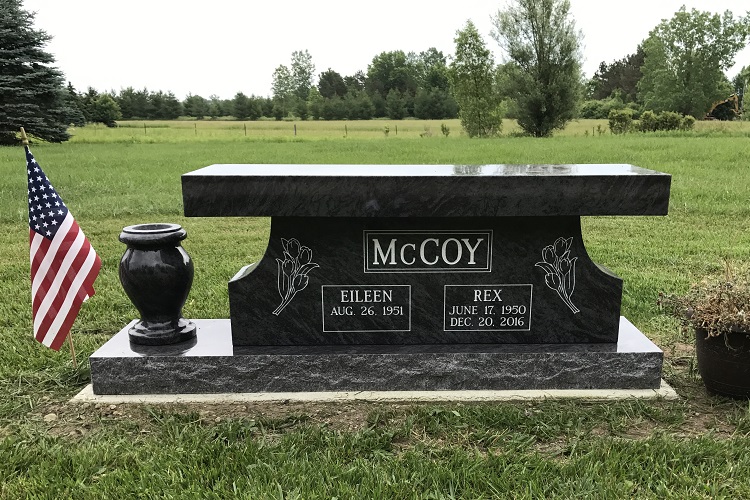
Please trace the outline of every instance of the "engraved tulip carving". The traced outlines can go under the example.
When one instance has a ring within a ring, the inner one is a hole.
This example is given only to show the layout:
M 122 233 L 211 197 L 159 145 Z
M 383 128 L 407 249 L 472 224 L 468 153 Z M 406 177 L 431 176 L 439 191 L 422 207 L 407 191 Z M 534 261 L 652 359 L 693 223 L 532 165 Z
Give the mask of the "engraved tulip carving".
M 310 248 L 305 246 L 300 245 L 299 241 L 294 238 L 289 239 L 281 238 L 284 260 L 276 258 L 278 271 L 278 288 L 279 294 L 282 300 L 280 304 L 272 313 L 278 316 L 281 312 L 292 300 L 297 293 L 305 289 L 309 282 L 308 273 L 314 269 L 320 266 L 316 263 L 312 262 L 312 252 Z
M 570 251 L 573 238 L 564 238 L 560 237 L 551 245 L 546 246 L 542 251 L 542 260 L 534 265 L 541 268 L 546 272 L 545 278 L 545 282 L 548 287 L 556 292 L 564 303 L 569 307 L 574 314 L 581 311 L 572 303 L 571 297 L 575 289 L 575 265 L 578 257 L 570 258 Z

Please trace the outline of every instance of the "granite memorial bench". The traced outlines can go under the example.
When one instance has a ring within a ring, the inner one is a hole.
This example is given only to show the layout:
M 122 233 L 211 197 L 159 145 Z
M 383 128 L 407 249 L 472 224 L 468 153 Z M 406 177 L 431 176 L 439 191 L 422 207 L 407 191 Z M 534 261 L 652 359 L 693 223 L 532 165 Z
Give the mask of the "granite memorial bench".
M 127 327 L 90 358 L 95 393 L 295 392 L 302 391 L 627 388 L 659 388 L 663 353 L 620 313 L 623 280 L 588 257 L 581 234 L 580 216 L 636 216 L 667 215 L 671 175 L 628 165 L 585 165 L 213 165 L 182 175 L 184 214 L 189 217 L 272 217 L 268 247 L 260 260 L 243 268 L 229 281 L 230 320 L 194 320 L 199 335 L 193 342 L 166 346 L 134 346 L 128 342 Z

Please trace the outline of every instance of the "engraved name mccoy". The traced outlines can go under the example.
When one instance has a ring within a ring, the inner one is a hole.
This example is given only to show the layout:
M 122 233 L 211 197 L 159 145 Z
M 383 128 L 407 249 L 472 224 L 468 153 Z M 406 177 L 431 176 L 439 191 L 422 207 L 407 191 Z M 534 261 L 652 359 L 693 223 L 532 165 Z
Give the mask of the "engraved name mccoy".
M 491 259 L 492 231 L 364 231 L 365 249 L 365 272 L 487 272 L 491 271 Z

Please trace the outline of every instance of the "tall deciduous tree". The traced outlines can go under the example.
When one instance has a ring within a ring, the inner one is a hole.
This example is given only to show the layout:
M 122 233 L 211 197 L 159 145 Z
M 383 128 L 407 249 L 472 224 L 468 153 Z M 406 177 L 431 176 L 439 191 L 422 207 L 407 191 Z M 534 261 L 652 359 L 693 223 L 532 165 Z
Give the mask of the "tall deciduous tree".
M 457 105 L 450 93 L 450 85 L 448 74 L 447 59 L 443 53 L 432 47 L 416 56 L 416 70 L 417 82 L 419 87 L 414 98 L 414 117 L 422 119 L 432 119 L 455 118 L 457 111 Z
M 409 58 L 402 50 L 390 52 L 383 52 L 375 56 L 367 69 L 366 88 L 371 95 L 376 93 L 386 99 L 391 90 L 396 90 L 403 94 L 413 95 L 416 91 L 416 69 L 411 58 Z
M 274 71 L 272 78 L 272 95 L 274 99 L 288 99 L 294 92 L 294 86 L 291 72 L 287 66 L 283 65 L 279 65 Z
M 313 81 L 315 70 L 315 66 L 312 61 L 312 57 L 306 49 L 301 51 L 294 51 L 291 56 L 291 73 L 293 90 L 295 95 L 299 100 L 304 101 L 307 99 L 310 89 L 313 85 Z
M 0 0 L 0 144 L 13 144 L 17 142 L 16 134 L 22 126 L 32 135 L 51 142 L 61 142 L 69 139 L 66 120 L 70 117 L 66 103 L 66 94 L 64 78 L 60 71 L 51 66 L 54 62 L 54 57 L 42 48 L 50 38 L 45 32 L 33 28 L 34 15 L 22 9 L 21 0 Z
M 492 20 L 494 28 L 492 36 L 508 56 L 507 70 L 510 74 L 504 92 L 516 102 L 518 110 L 518 123 L 525 132 L 537 137 L 550 136 L 555 129 L 561 129 L 576 116 L 576 110 L 582 94 L 580 48 L 582 35 L 576 29 L 570 11 L 569 0 L 512 0 L 504 10 L 500 10 Z
M 274 104 L 273 114 L 279 120 L 291 112 L 303 119 L 307 118 L 308 111 L 306 102 L 310 89 L 313 85 L 313 79 L 315 68 L 311 56 L 307 50 L 293 52 L 291 56 L 291 66 L 279 65 L 273 73 L 272 89 Z
M 456 47 L 456 53 L 449 69 L 449 76 L 454 97 L 459 107 L 459 116 L 463 128 L 470 137 L 489 137 L 497 134 L 501 131 L 502 121 L 499 106 L 499 97 L 496 91 L 494 73 L 494 60 L 484 41 L 472 21 L 468 20 L 463 29 L 457 31 L 457 35 L 454 40 Z
M 750 89 L 750 66 L 745 66 L 740 71 L 732 80 L 732 84 L 735 92 L 739 98 L 739 108 L 744 115 L 745 107 L 745 96 Z
M 353 75 L 344 77 L 344 81 L 347 87 L 347 92 L 350 90 L 360 91 L 365 89 L 366 83 L 366 76 L 364 72 L 359 70 Z
M 673 111 L 702 118 L 714 101 L 727 98 L 733 90 L 723 72 L 733 65 L 735 54 L 744 47 L 750 33 L 750 21 L 748 17 L 735 18 L 729 10 L 720 15 L 692 9 L 689 13 L 684 6 L 669 20 L 663 21 L 653 29 L 644 44 L 645 61 L 642 69 L 643 77 L 639 85 L 641 99 L 646 107 L 658 111 Z
M 295 94 L 295 89 L 292 74 L 288 67 L 284 65 L 280 65 L 275 69 L 272 78 L 273 114 L 276 119 L 280 120 L 288 114 L 294 108 Z
M 417 57 L 416 70 L 416 74 L 418 86 L 426 90 L 438 89 L 448 91 L 449 89 L 449 82 L 447 72 L 447 60 L 444 54 L 432 46 L 426 51 L 420 52 Z

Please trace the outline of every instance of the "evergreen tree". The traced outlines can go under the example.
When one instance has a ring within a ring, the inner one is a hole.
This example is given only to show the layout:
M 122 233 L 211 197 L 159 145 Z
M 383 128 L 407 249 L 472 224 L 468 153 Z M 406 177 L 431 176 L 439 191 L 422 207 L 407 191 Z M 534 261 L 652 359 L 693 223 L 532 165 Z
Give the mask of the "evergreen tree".
M 495 88 L 494 60 L 473 22 L 468 20 L 464 29 L 458 31 L 455 39 L 456 53 L 449 70 L 449 76 L 455 100 L 458 104 L 461 124 L 469 137 L 488 137 L 496 135 L 500 132 L 502 125 L 502 118 L 499 107 L 499 98 Z
M 81 106 L 86 122 L 93 122 L 94 106 L 94 102 L 99 96 L 97 90 L 89 86 L 85 94 L 80 95 L 80 100 Z
M 117 127 L 116 120 L 122 119 L 122 115 L 119 106 L 113 97 L 109 94 L 103 93 L 93 100 L 92 105 L 92 114 L 91 121 L 105 124 L 108 127 Z
M 182 113 L 182 106 L 181 102 L 177 99 L 173 92 L 170 91 L 165 94 L 164 101 L 163 114 L 162 119 L 177 119 Z
M 135 107 L 135 91 L 132 86 L 121 90 L 116 98 L 116 100 L 120 108 L 124 120 L 131 120 L 136 116 Z
M 343 97 L 347 92 L 347 86 L 343 77 L 337 72 L 329 68 L 329 69 L 319 75 L 318 86 L 319 93 L 323 98 Z
M 351 90 L 343 99 L 343 100 L 347 108 L 347 118 L 353 120 L 368 120 L 373 117 L 374 109 L 372 102 L 368 94 L 363 90 Z
M 250 100 L 243 92 L 238 92 L 235 96 L 233 100 L 233 114 L 236 119 L 241 120 L 246 120 L 250 116 L 251 112 L 251 107 Z
M 511 0 L 505 9 L 500 11 L 493 19 L 494 29 L 492 35 L 510 59 L 505 68 L 509 76 L 505 81 L 504 93 L 514 101 L 518 108 L 518 123 L 525 132 L 536 137 L 548 137 L 557 129 L 561 129 L 575 117 L 582 92 L 581 56 L 580 51 L 582 34 L 576 28 L 571 14 L 569 0 Z
M 65 97 L 67 118 L 65 122 L 78 127 L 86 125 L 86 119 L 83 110 L 81 99 L 73 85 L 69 82 L 66 91 Z
M 313 86 L 309 91 L 307 101 L 308 113 L 314 120 L 318 120 L 321 116 L 324 99 L 321 95 L 317 87 Z
M 391 89 L 386 98 L 387 114 L 389 118 L 396 120 L 401 120 L 406 116 L 407 110 L 407 105 L 405 97 L 396 89 Z
M 183 103 L 184 110 L 186 115 L 194 117 L 198 120 L 202 120 L 209 112 L 209 103 L 206 99 L 199 95 L 188 94 Z
M 0 144 L 10 145 L 17 142 L 16 134 L 22 126 L 32 135 L 51 142 L 61 142 L 69 139 L 66 122 L 71 116 L 66 103 L 66 92 L 62 73 L 50 65 L 54 63 L 54 57 L 43 50 L 43 46 L 51 39 L 45 32 L 33 28 L 34 15 L 22 9 L 21 0 L 0 0 L 0 104 Z
M 642 76 L 641 70 L 645 57 L 643 45 L 639 45 L 635 53 L 609 64 L 602 62 L 589 83 L 590 98 L 599 100 L 611 97 L 613 93 L 619 90 L 622 97 L 628 102 L 635 102 L 637 95 L 637 88 Z
M 172 92 L 167 92 L 160 91 L 148 93 L 148 104 L 147 109 L 149 113 L 147 116 L 148 119 L 154 119 L 169 120 L 178 118 L 181 113 L 181 105 Z

